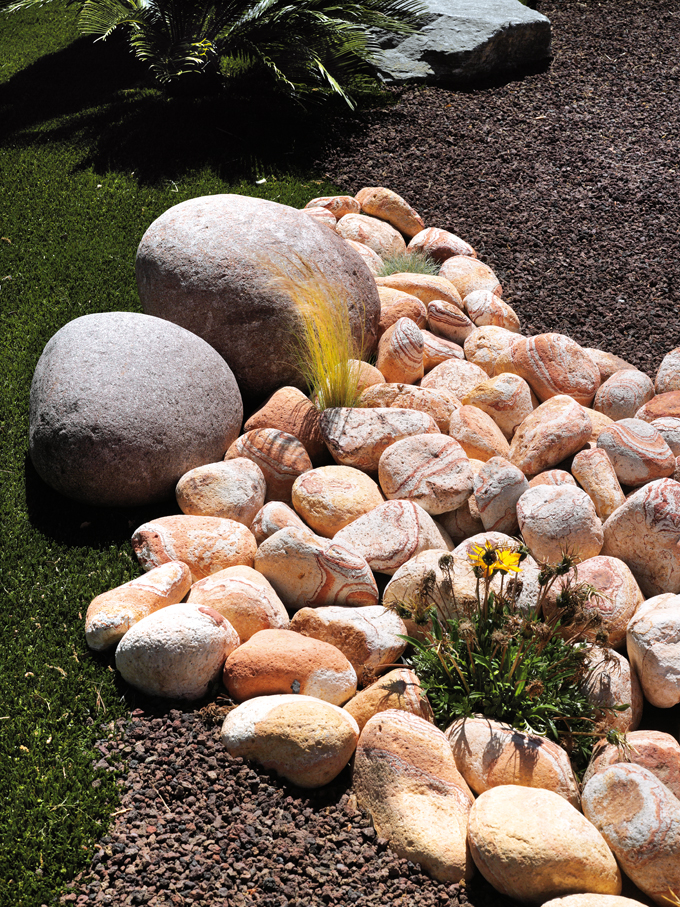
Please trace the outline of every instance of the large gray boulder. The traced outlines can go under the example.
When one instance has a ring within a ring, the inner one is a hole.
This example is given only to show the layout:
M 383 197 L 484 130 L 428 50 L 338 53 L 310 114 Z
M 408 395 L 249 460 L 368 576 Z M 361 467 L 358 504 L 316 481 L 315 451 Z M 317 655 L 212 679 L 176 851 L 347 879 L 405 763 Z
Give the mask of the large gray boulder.
M 378 73 L 386 81 L 391 83 L 412 80 L 421 82 L 462 84 L 497 77 L 530 67 L 548 59 L 551 53 L 551 25 L 545 16 L 515 0 L 420 0 L 426 11 L 424 24 L 416 34 L 407 37 L 383 34 L 380 41 L 382 48 L 380 56 L 375 62 Z
M 243 396 L 251 402 L 261 400 L 282 386 L 301 383 L 290 347 L 295 327 L 296 310 L 291 282 L 312 282 L 321 294 L 347 305 L 355 339 L 364 334 L 366 354 L 376 347 L 381 305 L 373 277 L 361 256 L 325 225 L 315 222 L 307 213 L 271 201 L 236 195 L 216 195 L 189 200 L 172 208 L 151 224 L 140 243 L 136 263 L 138 287 L 144 312 L 173 321 L 204 338 L 223 356 L 233 370 Z
M 30 400 L 30 459 L 45 482 L 62 494 L 90 504 L 109 506 L 134 506 L 161 500 L 171 495 L 179 478 L 191 468 L 220 460 L 239 432 L 243 416 L 241 396 L 230 368 L 207 342 L 177 325 L 147 315 L 124 312 L 85 315 L 65 325 L 48 342 L 37 365 L 32 382 Z

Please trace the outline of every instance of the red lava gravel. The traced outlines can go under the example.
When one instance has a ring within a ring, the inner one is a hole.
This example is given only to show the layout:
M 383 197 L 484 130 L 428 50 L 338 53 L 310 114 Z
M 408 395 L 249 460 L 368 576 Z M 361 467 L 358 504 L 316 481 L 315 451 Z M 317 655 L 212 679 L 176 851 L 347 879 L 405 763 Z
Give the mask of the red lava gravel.
M 323 162 L 323 171 L 349 193 L 368 185 L 384 185 L 402 194 L 423 216 L 427 224 L 447 228 L 471 242 L 502 281 L 505 297 L 519 313 L 525 334 L 554 330 L 568 334 L 584 346 L 598 346 L 623 357 L 653 376 L 664 353 L 680 344 L 680 225 L 680 124 L 678 43 L 680 16 L 677 0 L 619 0 L 612 2 L 563 0 L 538 4 L 553 23 L 554 61 L 548 70 L 502 85 L 464 93 L 432 88 L 400 90 L 396 106 L 366 113 L 341 125 Z M 322 791 L 300 791 L 258 768 L 229 757 L 220 744 L 216 708 L 179 710 L 168 707 L 166 712 L 138 710 L 100 744 L 100 768 L 123 767 L 121 808 L 108 835 L 101 840 L 90 870 L 77 879 L 64 902 L 80 904 L 311 907 L 357 905 L 428 907 L 469 904 L 478 907 L 511 905 L 478 878 L 466 888 L 436 883 L 414 865 L 391 854 L 353 803 L 348 770 Z

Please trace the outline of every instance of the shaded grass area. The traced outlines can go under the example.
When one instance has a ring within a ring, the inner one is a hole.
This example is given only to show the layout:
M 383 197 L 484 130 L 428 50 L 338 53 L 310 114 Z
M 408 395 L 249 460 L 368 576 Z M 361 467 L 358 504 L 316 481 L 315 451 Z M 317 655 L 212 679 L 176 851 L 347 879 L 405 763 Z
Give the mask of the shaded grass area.
M 0 599 L 0 903 L 31 907 L 53 902 L 62 886 L 87 864 L 95 840 L 105 829 L 117 801 L 116 778 L 93 768 L 93 743 L 131 704 L 128 692 L 117 681 L 111 658 L 95 658 L 87 651 L 83 629 L 84 613 L 92 597 L 140 574 L 128 541 L 135 526 L 163 510 L 108 511 L 70 503 L 43 485 L 27 458 L 29 389 L 33 370 L 46 342 L 65 322 L 94 311 L 139 309 L 134 276 L 134 252 L 147 226 L 169 207 L 191 197 L 229 191 L 266 197 L 299 207 L 314 196 L 337 191 L 330 183 L 310 178 L 304 167 L 326 125 L 322 116 L 287 107 L 260 90 L 249 103 L 248 92 L 256 87 L 242 82 L 230 96 L 168 101 L 145 83 L 145 73 L 116 41 L 96 46 L 76 35 L 74 10 L 53 5 L 0 19 L 0 264 Z

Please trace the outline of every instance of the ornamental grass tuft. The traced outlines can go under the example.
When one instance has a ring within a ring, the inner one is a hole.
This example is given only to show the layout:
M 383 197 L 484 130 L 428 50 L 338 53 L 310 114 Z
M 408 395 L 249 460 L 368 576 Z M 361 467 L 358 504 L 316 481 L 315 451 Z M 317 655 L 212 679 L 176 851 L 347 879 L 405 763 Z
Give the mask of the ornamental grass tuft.
M 376 276 L 381 277 L 385 277 L 397 273 L 414 273 L 430 275 L 437 275 L 439 271 L 439 265 L 426 253 L 418 251 L 408 251 L 383 258 L 383 264 Z

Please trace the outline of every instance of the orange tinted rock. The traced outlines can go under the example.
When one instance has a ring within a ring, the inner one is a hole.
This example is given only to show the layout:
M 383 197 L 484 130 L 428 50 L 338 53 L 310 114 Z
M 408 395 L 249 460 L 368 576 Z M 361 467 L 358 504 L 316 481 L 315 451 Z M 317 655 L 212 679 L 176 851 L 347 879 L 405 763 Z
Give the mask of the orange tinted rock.
M 464 405 L 452 412 L 449 425 L 449 435 L 457 440 L 469 457 L 485 461 L 493 457 L 508 457 L 510 448 L 506 438 L 491 417 L 477 407 Z
M 464 255 L 476 258 L 476 252 L 471 245 L 453 233 L 435 227 L 431 227 L 422 230 L 411 238 L 407 248 L 412 252 L 419 252 L 429 255 L 435 262 L 442 262 L 455 255 Z
M 517 428 L 513 437 L 508 458 L 528 476 L 533 476 L 550 469 L 579 450 L 587 443 L 591 433 L 591 422 L 583 407 L 567 395 L 560 395 L 550 399 L 531 412 Z
M 388 382 L 412 384 L 423 376 L 423 340 L 421 331 L 415 323 L 408 318 L 401 318 L 396 322 L 386 329 L 379 342 L 376 365 L 378 369 Z
M 593 402 L 593 409 L 605 414 L 614 421 L 634 417 L 637 411 L 654 397 L 654 386 L 650 378 L 642 372 L 630 369 L 625 369 L 617 372 L 600 385 Z
M 566 485 L 558 486 L 541 485 L 527 490 L 518 501 L 517 514 L 521 533 L 534 558 L 540 562 L 558 563 L 567 549 L 582 560 L 599 555 L 603 545 L 603 528 L 591 500 L 583 490 Z
M 550 485 L 554 486 L 561 485 L 570 485 L 575 487 L 577 484 L 574 478 L 570 473 L 560 469 L 553 469 L 539 473 L 529 481 L 529 487 L 532 488 L 538 485 Z
M 623 419 L 602 430 L 598 438 L 597 447 L 605 451 L 609 458 L 620 483 L 631 486 L 637 486 L 659 479 L 672 476 L 675 470 L 675 457 L 659 432 L 650 424 L 638 419 Z
M 267 538 L 284 527 L 307 528 L 298 515 L 287 505 L 282 502 L 269 502 L 257 513 L 250 527 L 258 545 Z
M 336 232 L 336 225 L 337 221 L 335 215 L 327 209 L 323 207 L 309 207 L 309 206 L 303 209 L 304 213 L 313 218 L 316 222 L 324 225 Z
M 587 663 L 588 673 L 579 683 L 579 688 L 596 708 L 594 718 L 603 734 L 613 730 L 623 734 L 633 731 L 639 726 L 643 708 L 643 695 L 636 673 L 624 656 L 610 649 L 605 653 L 601 650 L 594 650 L 589 656 Z
M 448 280 L 440 275 L 430 275 L 406 272 L 376 278 L 377 287 L 388 287 L 414 295 L 426 305 L 434 300 L 439 299 L 450 303 L 463 310 L 463 300 L 455 286 Z
M 429 703 L 416 674 L 407 668 L 398 668 L 384 675 L 374 683 L 357 693 L 344 707 L 355 719 L 361 732 L 369 719 L 380 712 L 395 709 L 408 712 L 433 723 L 433 714 Z
M 404 292 L 385 287 L 378 287 L 381 303 L 380 336 L 392 325 L 403 317 L 409 318 L 420 328 L 426 327 L 427 319 L 427 311 L 424 304 L 416 297 Z
M 431 415 L 441 432 L 448 432 L 451 413 L 460 407 L 460 403 L 454 395 L 446 391 L 423 388 L 418 386 L 400 385 L 402 389 L 389 406 L 394 408 L 411 409 Z
M 463 344 L 468 336 L 476 327 L 459 307 L 447 301 L 435 299 L 427 305 L 427 319 L 430 329 L 434 334 L 457 344 Z
M 651 730 L 635 730 L 626 734 L 623 745 L 619 746 L 602 740 L 595 746 L 591 761 L 584 775 L 583 781 L 584 787 L 592 777 L 602 772 L 611 765 L 622 763 L 630 763 L 642 766 L 652 772 L 675 796 L 680 798 L 680 745 L 676 739 L 668 733 Z
M 263 472 L 267 485 L 267 493 L 266 500 L 276 500 L 290 503 L 292 486 L 298 476 L 312 468 L 312 463 L 302 443 L 292 434 L 271 428 L 263 428 L 249 431 L 234 442 L 225 455 L 225 460 L 241 457 L 245 457 L 256 463 Z
M 464 396 L 462 403 L 475 406 L 491 417 L 501 430 L 509 442 L 512 438 L 516 429 L 533 410 L 539 404 L 526 381 L 517 375 L 506 373 L 491 378 L 479 384 Z
M 423 340 L 423 356 L 424 372 L 427 373 L 440 364 L 450 359 L 464 359 L 464 354 L 463 349 L 459 345 L 436 336 L 427 330 L 422 330 Z
M 452 256 L 443 263 L 440 269 L 439 275 L 453 283 L 463 299 L 471 293 L 478 290 L 488 290 L 498 296 L 502 296 L 502 288 L 498 279 L 490 267 L 482 262 L 467 256 Z
M 599 435 L 602 431 L 613 423 L 613 420 L 604 414 L 587 407 L 583 407 L 591 421 L 592 429 L 590 439 L 591 444 L 596 444 Z
M 464 343 L 464 351 L 467 360 L 476 364 L 486 372 L 487 376 L 492 377 L 494 373 L 496 362 L 517 338 L 517 335 L 501 327 L 491 325 L 483 327 L 477 327 L 469 334 Z
M 680 418 L 680 391 L 670 391 L 670 392 L 659 394 L 647 403 L 642 406 L 635 414 L 635 418 L 647 422 L 653 422 L 655 419 L 669 417 Z
M 337 233 L 345 239 L 354 240 L 370 247 L 383 259 L 392 256 L 405 253 L 406 245 L 400 233 L 387 223 L 379 219 L 361 214 L 347 214 L 337 221 Z
M 344 240 L 360 255 L 375 278 L 383 267 L 383 262 L 380 256 L 371 248 L 364 243 L 349 239 Z
M 303 444 L 311 460 L 315 465 L 320 463 L 327 454 L 326 448 L 320 433 L 318 424 L 319 412 L 308 397 L 301 390 L 288 385 L 276 391 L 262 407 L 245 422 L 244 429 L 246 433 L 256 429 L 272 428 L 294 436 Z
M 388 222 L 395 228 L 408 237 L 412 237 L 424 229 L 424 222 L 414 209 L 400 196 L 391 190 L 381 187 L 367 187 L 360 190 L 355 197 L 364 213 Z
M 657 372 L 655 383 L 655 393 L 660 395 L 666 393 L 676 391 L 680 391 L 680 348 L 676 348 L 665 355 Z
M 311 200 L 305 205 L 305 209 L 323 207 L 333 214 L 336 219 L 338 219 L 346 214 L 353 213 L 357 214 L 360 213 L 361 208 L 357 200 L 351 196 L 343 195 L 338 195 L 327 197 L 318 197 Z
M 175 493 L 177 501 L 183 513 L 198 516 L 212 516 L 232 519 L 249 527 L 254 517 L 264 503 L 267 488 L 265 478 L 259 466 L 250 459 L 240 457 L 231 460 L 197 467 L 184 474 L 178 482 Z
M 295 509 L 312 529 L 325 537 L 332 538 L 341 528 L 382 503 L 384 499 L 376 482 L 360 470 L 343 466 L 328 466 L 312 470 L 301 476 L 294 486 L 292 496 Z
M 421 381 L 421 387 L 446 390 L 450 392 L 460 400 L 478 385 L 487 380 L 488 376 L 484 370 L 477 366 L 464 360 L 450 359 L 433 368 Z
M 362 391 L 367 388 L 373 386 L 386 383 L 386 379 L 380 371 L 369 363 L 361 360 L 348 360 L 354 367 L 355 372 L 357 372 L 357 379 L 358 389 Z
M 520 323 L 519 318 L 513 309 L 497 295 L 488 290 L 478 290 L 467 295 L 464 299 L 465 310 L 472 321 L 476 326 L 498 326 L 506 329 L 514 333 L 520 333 Z
M 605 382 L 609 378 L 615 373 L 623 369 L 631 369 L 635 370 L 636 367 L 630 364 L 623 359 L 610 353 L 598 349 L 590 348 L 583 348 L 597 366 L 600 373 L 601 382 Z
M 573 475 L 592 500 L 595 506 L 597 514 L 603 522 L 620 506 L 626 501 L 611 461 L 605 451 L 597 449 L 581 451 L 575 455 L 571 467 Z

